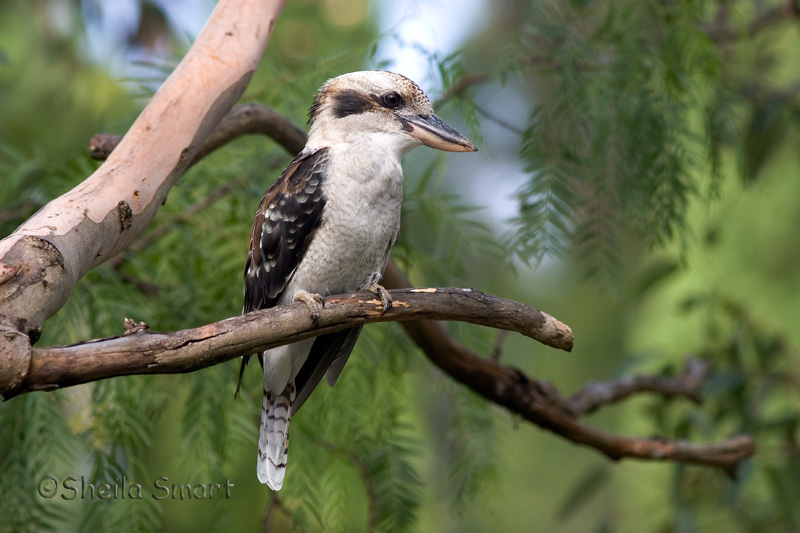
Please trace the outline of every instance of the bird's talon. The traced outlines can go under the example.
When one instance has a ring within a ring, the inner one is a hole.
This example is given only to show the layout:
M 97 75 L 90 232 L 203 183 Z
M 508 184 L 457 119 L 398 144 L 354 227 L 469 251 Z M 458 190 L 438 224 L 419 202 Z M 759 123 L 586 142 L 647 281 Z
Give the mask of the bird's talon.
M 320 294 L 307 292 L 302 290 L 295 293 L 292 300 L 294 302 L 303 302 L 309 310 L 310 316 L 315 327 L 319 326 L 321 312 L 324 307 L 324 299 Z
M 372 293 L 380 299 L 382 307 L 382 314 L 384 314 L 391 309 L 392 305 L 392 298 L 390 294 L 384 287 L 377 283 L 373 283 L 368 286 L 366 290 Z

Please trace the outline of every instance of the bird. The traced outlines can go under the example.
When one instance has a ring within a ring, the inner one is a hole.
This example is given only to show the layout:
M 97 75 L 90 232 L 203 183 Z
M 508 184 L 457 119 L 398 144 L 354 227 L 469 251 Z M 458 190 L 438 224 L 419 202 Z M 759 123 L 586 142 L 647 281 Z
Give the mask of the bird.
M 304 302 L 316 324 L 326 296 L 367 289 L 379 297 L 384 312 L 391 308 L 391 296 L 379 283 L 399 232 L 403 189 L 402 156 L 422 144 L 442 151 L 465 152 L 478 151 L 474 144 L 435 114 L 429 99 L 414 81 L 397 73 L 376 70 L 347 73 L 327 80 L 317 93 L 309 112 L 309 131 L 306 145 L 266 192 L 255 214 L 244 272 L 244 313 L 299 301 Z M 300 408 L 327 372 L 327 385 L 334 386 L 362 330 L 359 326 L 274 348 L 259 354 L 263 375 L 263 396 L 258 446 L 257 477 L 275 492 L 283 486 L 287 460 L 290 419 Z M 250 356 L 243 357 L 236 394 L 241 386 L 243 374 Z

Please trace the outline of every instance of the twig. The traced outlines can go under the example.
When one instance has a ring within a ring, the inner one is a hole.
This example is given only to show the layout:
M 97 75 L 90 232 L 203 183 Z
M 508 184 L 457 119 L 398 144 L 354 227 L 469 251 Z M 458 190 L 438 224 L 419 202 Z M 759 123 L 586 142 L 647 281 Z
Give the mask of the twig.
M 485 83 L 491 80 L 491 77 L 487 75 L 467 75 L 458 80 L 452 87 L 438 98 L 433 106 L 437 108 L 443 105 L 449 100 L 458 96 L 466 90 L 471 87 Z
M 190 167 L 215 150 L 244 134 L 263 134 L 273 139 L 292 155 L 302 150 L 306 140 L 305 133 L 297 127 L 287 118 L 268 106 L 252 103 L 234 106 L 220 121 L 217 127 L 206 139 L 189 165 Z M 237 179 L 213 191 L 207 196 L 191 206 L 175 218 L 176 221 L 189 220 L 198 213 L 206 209 L 233 189 L 241 180 Z M 91 157 L 101 160 L 107 159 L 122 139 L 122 137 L 107 133 L 95 134 L 90 140 L 88 146 Z M 148 233 L 131 247 L 135 251 L 144 249 L 170 231 L 171 225 L 165 224 Z M 158 286 L 123 273 L 122 277 L 124 281 L 135 285 L 144 293 L 150 295 L 158 295 Z M 109 260 L 111 267 L 118 271 L 125 261 L 125 254 L 119 254 Z
M 495 123 L 505 129 L 520 136 L 525 136 L 525 131 L 502 118 L 498 117 L 481 106 L 474 104 L 476 110 L 485 118 Z
M 634 394 L 645 392 L 656 393 L 669 399 L 679 396 L 687 397 L 697 404 L 702 404 L 701 391 L 710 367 L 708 362 L 695 358 L 689 358 L 686 363 L 687 369 L 683 375 L 672 377 L 649 375 L 631 376 L 603 382 L 589 383 L 564 403 L 567 408 L 574 416 L 582 416 L 588 414 L 605 405 L 617 402 Z
M 130 248 L 135 252 L 144 250 L 173 229 L 173 225 L 177 222 L 187 222 L 225 196 L 244 181 L 240 178 L 236 178 L 231 182 L 219 187 L 178 214 L 168 221 L 148 232 L 134 244 Z M 125 261 L 125 255 L 121 254 L 112 258 L 108 262 L 113 269 L 118 270 Z M 147 283 L 133 280 L 135 284 Z
M 502 353 L 503 344 L 507 336 L 508 332 L 507 330 L 500 330 L 497 335 L 493 347 L 492 351 L 490 356 L 493 361 L 499 361 Z

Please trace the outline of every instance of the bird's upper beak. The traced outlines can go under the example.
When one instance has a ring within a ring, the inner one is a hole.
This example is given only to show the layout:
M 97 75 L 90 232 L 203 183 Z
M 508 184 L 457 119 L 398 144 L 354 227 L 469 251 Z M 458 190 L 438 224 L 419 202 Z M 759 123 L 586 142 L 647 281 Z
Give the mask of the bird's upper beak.
M 439 150 L 457 152 L 468 152 L 477 151 L 477 148 L 465 137 L 436 115 L 432 114 L 426 117 L 418 115 L 403 117 L 403 122 L 409 127 L 408 134 L 428 146 Z

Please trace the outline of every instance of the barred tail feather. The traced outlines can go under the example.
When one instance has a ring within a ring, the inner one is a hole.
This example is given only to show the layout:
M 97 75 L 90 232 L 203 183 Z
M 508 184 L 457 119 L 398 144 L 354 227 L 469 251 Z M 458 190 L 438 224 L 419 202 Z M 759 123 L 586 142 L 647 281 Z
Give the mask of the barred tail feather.
M 290 382 L 281 394 L 277 396 L 265 389 L 262 406 L 258 453 L 257 474 L 260 482 L 265 483 L 274 491 L 280 490 L 283 483 L 287 461 L 288 447 L 288 434 L 293 402 L 295 398 L 295 382 Z

